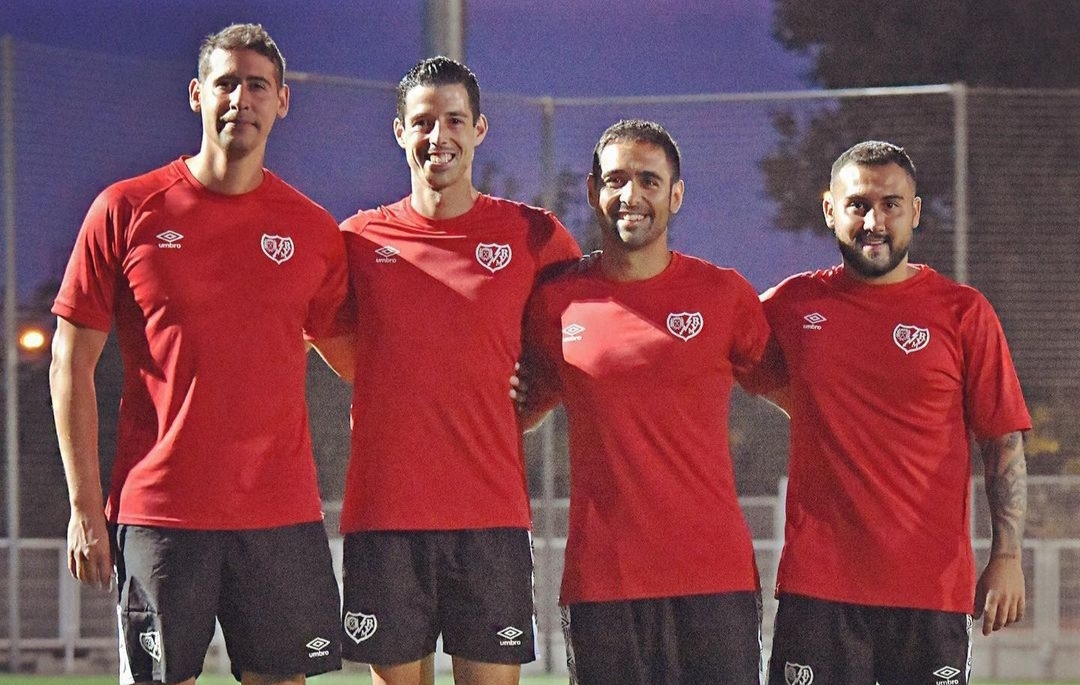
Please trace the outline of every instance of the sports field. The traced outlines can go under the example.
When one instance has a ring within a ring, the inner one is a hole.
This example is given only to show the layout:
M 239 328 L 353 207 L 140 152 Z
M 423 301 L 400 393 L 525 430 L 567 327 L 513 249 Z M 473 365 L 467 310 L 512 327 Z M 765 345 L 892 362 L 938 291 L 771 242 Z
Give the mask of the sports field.
M 16 675 L 0 674 L 0 685 L 116 685 L 118 679 L 114 676 L 48 676 L 25 674 Z M 371 681 L 367 674 L 361 673 L 329 674 L 308 679 L 310 685 L 365 685 Z M 564 676 L 526 676 L 521 679 L 521 685 L 566 685 L 568 679 Z M 235 685 L 236 681 L 229 675 L 206 674 L 199 679 L 199 685 Z M 995 682 L 976 680 L 971 685 L 1047 685 L 1049 684 L 1023 681 Z M 452 685 L 452 677 L 448 674 L 439 674 L 436 680 L 436 685 Z M 1055 683 L 1055 685 L 1080 685 L 1080 683 Z

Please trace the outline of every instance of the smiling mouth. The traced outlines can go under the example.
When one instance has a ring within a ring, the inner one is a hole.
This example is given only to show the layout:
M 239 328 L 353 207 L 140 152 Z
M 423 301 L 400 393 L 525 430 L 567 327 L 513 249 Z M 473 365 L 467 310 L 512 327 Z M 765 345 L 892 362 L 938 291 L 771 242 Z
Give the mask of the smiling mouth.
M 427 161 L 433 165 L 440 166 L 448 164 L 454 160 L 455 156 L 452 152 L 442 151 L 444 152 L 427 153 Z

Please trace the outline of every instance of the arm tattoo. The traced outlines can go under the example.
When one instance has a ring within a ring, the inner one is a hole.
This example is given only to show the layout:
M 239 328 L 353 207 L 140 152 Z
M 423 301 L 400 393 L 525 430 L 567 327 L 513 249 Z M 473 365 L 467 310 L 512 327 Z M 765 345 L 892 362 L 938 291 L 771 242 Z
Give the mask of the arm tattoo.
M 1024 531 L 1027 507 L 1026 464 L 1021 433 L 1015 432 L 986 441 L 982 447 L 985 470 L 985 485 L 992 521 L 992 557 L 1010 557 L 1019 555 Z

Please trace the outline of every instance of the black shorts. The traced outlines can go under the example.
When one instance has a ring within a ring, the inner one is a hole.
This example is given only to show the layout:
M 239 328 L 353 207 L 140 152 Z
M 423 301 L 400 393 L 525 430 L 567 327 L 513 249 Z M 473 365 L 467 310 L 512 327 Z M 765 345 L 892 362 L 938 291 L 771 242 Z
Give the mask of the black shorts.
M 726 593 L 623 601 L 576 603 L 563 608 L 563 622 L 571 684 L 583 685 L 760 685 L 762 675 L 761 634 L 761 599 L 759 591 Z
M 146 681 L 176 682 L 199 676 L 215 629 L 215 618 L 220 622 L 235 677 L 244 672 L 280 675 L 323 673 L 341 668 L 339 595 L 325 529 L 319 522 L 269 529 L 229 531 L 204 531 L 121 525 L 113 526 L 119 597 L 118 611 L 122 683 Z
M 533 598 L 531 537 L 527 529 L 500 528 L 451 531 L 378 531 L 346 534 L 343 547 L 344 619 L 343 656 L 348 660 L 384 666 L 412 662 L 432 653 L 441 632 L 445 653 L 484 663 L 521 664 L 535 660 L 535 622 Z
M 841 685 L 967 685 L 970 675 L 972 618 L 967 614 L 927 610 L 848 604 L 786 594 L 779 597 L 769 669 L 768 685 L 804 685 L 812 682 Z

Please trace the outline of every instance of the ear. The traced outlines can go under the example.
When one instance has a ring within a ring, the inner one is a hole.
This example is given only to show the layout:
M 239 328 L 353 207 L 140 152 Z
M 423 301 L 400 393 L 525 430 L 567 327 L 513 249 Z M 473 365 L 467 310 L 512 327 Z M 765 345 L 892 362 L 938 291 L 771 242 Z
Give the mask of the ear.
M 193 78 L 189 84 L 189 105 L 193 112 L 201 112 L 201 105 L 199 97 L 201 90 L 201 86 L 198 79 Z
M 406 148 L 404 125 L 400 118 L 394 118 L 393 127 L 395 138 L 399 146 L 403 149 Z
M 914 199 L 914 206 L 913 229 L 918 227 L 920 223 L 921 215 L 921 206 L 922 204 L 921 197 L 917 196 Z
M 596 180 L 593 174 L 591 172 L 587 177 L 587 196 L 589 205 L 595 209 L 599 209 L 599 201 L 598 190 L 596 184 Z
M 485 115 L 481 113 L 480 117 L 475 126 L 477 136 L 476 143 L 478 146 L 484 139 L 488 130 L 488 122 Z
M 672 214 L 677 214 L 682 205 L 684 193 L 684 181 L 681 179 L 676 182 L 671 191 L 670 203 L 670 210 Z
M 279 119 L 284 119 L 289 110 L 290 98 L 290 90 L 288 85 L 283 85 L 278 91 L 278 108 L 277 115 Z
M 831 229 L 835 229 L 835 223 L 833 215 L 834 204 L 831 190 L 828 190 L 823 194 L 822 209 L 827 226 Z

